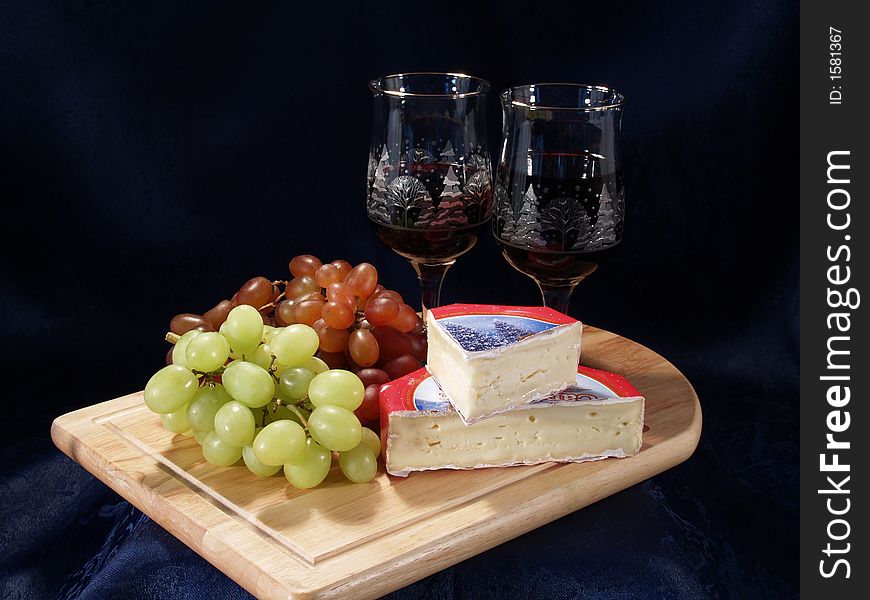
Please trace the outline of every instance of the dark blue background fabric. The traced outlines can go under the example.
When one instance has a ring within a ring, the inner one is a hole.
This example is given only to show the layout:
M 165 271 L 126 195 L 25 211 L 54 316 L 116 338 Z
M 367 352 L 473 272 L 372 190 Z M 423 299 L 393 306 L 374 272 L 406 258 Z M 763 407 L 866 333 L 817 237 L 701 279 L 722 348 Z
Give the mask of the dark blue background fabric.
M 376 263 L 387 286 L 418 298 L 411 268 L 374 239 L 366 224 L 362 183 L 371 122 L 367 79 L 386 73 L 419 70 L 462 70 L 490 79 L 495 89 L 538 81 L 583 81 L 613 84 L 628 96 L 624 125 L 627 232 L 613 259 L 579 287 L 570 312 L 583 320 L 637 340 L 669 358 L 691 379 L 702 401 L 705 428 L 696 454 L 681 466 L 392 594 L 391 598 L 779 598 L 797 595 L 798 259 L 797 209 L 798 99 L 797 3 L 782 0 L 646 3 L 527 2 L 301 3 L 100 3 L 9 0 L 0 5 L 0 360 L 0 444 L 0 598 L 242 598 L 248 594 L 54 448 L 47 435 L 54 416 L 139 389 L 164 359 L 163 331 L 173 313 L 206 310 L 252 275 L 283 276 L 288 257 L 304 252 Z M 487 237 L 447 275 L 444 301 L 538 303 L 534 284 L 508 267 Z M 501 118 L 495 97 L 490 99 L 490 145 L 497 149 Z

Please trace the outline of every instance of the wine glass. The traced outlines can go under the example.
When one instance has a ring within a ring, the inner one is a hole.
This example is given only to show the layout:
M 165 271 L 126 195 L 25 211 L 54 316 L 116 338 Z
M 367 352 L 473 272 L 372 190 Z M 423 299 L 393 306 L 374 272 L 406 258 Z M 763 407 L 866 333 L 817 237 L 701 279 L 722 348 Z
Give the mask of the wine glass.
M 597 269 L 598 262 L 622 239 L 624 218 L 624 194 L 619 143 L 624 96 L 616 90 L 600 86 L 560 83 L 523 85 L 505 90 L 500 95 L 504 119 L 502 149 L 496 176 L 496 202 L 493 231 L 503 255 L 510 265 L 533 279 L 539 285 L 545 305 L 566 314 L 571 295 L 577 284 Z
M 369 157 L 367 187 L 367 214 L 374 232 L 387 246 L 410 261 L 421 282 L 423 309 L 438 307 L 443 276 L 456 259 L 474 246 L 492 212 L 492 185 L 491 162 L 486 140 L 485 98 L 490 86 L 486 80 L 464 74 L 446 73 L 405 73 L 386 76 L 369 82 L 374 102 L 374 118 Z

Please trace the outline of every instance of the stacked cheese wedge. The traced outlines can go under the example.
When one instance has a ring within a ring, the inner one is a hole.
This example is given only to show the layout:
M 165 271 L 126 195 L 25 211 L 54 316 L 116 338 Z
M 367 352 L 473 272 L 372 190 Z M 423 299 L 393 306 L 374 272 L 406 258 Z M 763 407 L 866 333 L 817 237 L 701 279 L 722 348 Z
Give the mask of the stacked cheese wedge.
M 579 365 L 583 324 L 549 308 L 459 304 L 433 309 L 427 314 L 428 348 L 427 367 L 383 386 L 380 393 L 382 426 L 388 473 L 404 477 L 413 471 L 440 469 L 463 469 L 553 462 L 577 462 L 635 455 L 641 449 L 644 399 L 625 378 Z

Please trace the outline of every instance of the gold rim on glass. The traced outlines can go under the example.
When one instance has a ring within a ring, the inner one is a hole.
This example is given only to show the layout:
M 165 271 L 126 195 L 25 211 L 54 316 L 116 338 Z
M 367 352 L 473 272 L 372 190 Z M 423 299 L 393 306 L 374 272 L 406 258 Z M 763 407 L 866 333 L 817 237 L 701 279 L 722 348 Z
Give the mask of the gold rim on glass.
M 491 86 L 487 80 L 463 73 L 441 72 L 408 72 L 387 75 L 371 80 L 368 85 L 370 90 L 376 94 L 383 94 L 396 97 L 458 98 L 462 98 L 480 95 L 488 91 Z M 427 93 L 404 91 L 404 87 L 399 90 L 387 90 L 383 88 L 383 83 L 388 80 L 396 78 L 411 77 L 415 76 L 448 77 L 460 78 L 469 81 L 478 82 L 478 87 L 475 91 L 447 93 Z
M 584 111 L 603 111 L 622 107 L 625 103 L 625 95 L 611 87 L 593 84 L 552 82 L 550 83 L 536 83 L 513 86 L 504 90 L 499 94 L 503 102 L 516 106 L 532 110 L 561 110 Z M 544 105 L 534 102 L 534 94 L 531 94 L 533 100 L 528 103 L 512 99 L 513 92 L 524 91 L 531 91 L 540 87 L 568 87 L 603 92 L 610 95 L 611 99 L 605 103 L 592 105 L 590 97 L 585 100 L 591 104 L 587 106 L 556 106 Z

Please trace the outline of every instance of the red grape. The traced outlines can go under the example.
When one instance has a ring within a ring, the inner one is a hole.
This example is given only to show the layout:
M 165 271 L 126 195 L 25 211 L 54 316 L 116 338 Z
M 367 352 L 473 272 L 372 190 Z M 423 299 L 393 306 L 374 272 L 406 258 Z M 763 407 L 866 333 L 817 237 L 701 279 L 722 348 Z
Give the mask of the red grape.
M 420 335 L 425 337 L 424 332 L 424 324 L 422 319 L 419 319 L 415 327 L 414 328 L 410 333 L 414 335 Z
M 363 329 L 357 329 L 351 334 L 347 343 L 351 359 L 357 364 L 362 367 L 369 367 L 373 365 L 378 361 L 379 355 L 379 348 L 377 340 L 370 331 Z
M 205 332 L 212 332 L 216 330 L 211 323 L 202 316 L 190 313 L 183 313 L 175 316 L 171 319 L 169 327 L 170 331 L 178 335 L 182 335 L 194 329 L 198 329 Z
M 358 298 L 365 298 L 370 296 L 376 287 L 378 274 L 376 268 L 372 265 L 368 263 L 361 263 L 353 268 L 344 281 Z
M 324 327 L 318 330 L 318 334 L 320 341 L 320 347 L 323 351 L 332 353 L 337 352 L 343 352 L 348 346 L 349 332 L 345 329 L 336 329 L 329 327 Z
M 327 325 L 336 329 L 345 329 L 353 325 L 355 318 L 355 313 L 347 304 L 331 301 L 323 305 L 322 312 L 322 316 Z
M 217 330 L 225 321 L 229 312 L 234 308 L 234 304 L 229 300 L 223 300 L 214 307 L 202 315 Z
M 328 285 L 326 296 L 328 300 L 337 302 L 348 305 L 352 310 L 356 308 L 356 299 L 353 293 L 345 283 L 341 282 L 335 282 Z
M 300 255 L 293 258 L 289 264 L 289 270 L 294 277 L 308 276 L 313 277 L 315 273 L 322 263 L 319 259 L 311 255 Z
M 321 317 L 322 308 L 324 304 L 318 300 L 306 300 L 296 303 L 293 309 L 293 317 L 296 323 L 306 324 L 310 326 Z
M 396 379 L 414 371 L 421 367 L 421 363 L 413 356 L 409 354 L 405 354 L 388 362 L 383 366 L 383 370 L 389 375 L 391 379 Z
M 379 400 L 380 384 L 373 384 L 366 387 L 363 402 L 354 412 L 358 419 L 364 424 L 379 420 Z
M 371 323 L 375 325 L 386 325 L 390 323 L 398 316 L 400 308 L 400 304 L 390 298 L 379 297 L 369 302 L 365 310 L 365 318 Z
M 319 268 L 314 276 L 316 281 L 321 288 L 326 288 L 332 283 L 340 282 L 342 278 L 342 272 L 335 265 L 328 263 Z
M 290 325 L 295 323 L 293 312 L 295 301 L 293 300 L 283 300 L 276 306 L 275 313 L 276 319 L 282 327 L 283 326 Z
M 379 298 L 383 297 L 390 298 L 400 304 L 404 303 L 403 297 L 397 291 L 384 289 L 378 293 L 372 295 L 372 300 L 376 297 Z
M 363 319 L 358 323 L 358 328 L 361 329 L 365 329 L 369 330 L 373 328 L 375 326 L 368 321 L 369 320 Z
M 381 385 L 389 381 L 389 375 L 381 369 L 373 368 L 366 368 L 356 372 L 357 375 L 366 387 L 373 384 Z
M 320 318 L 311 325 L 312 328 L 319 333 L 320 330 L 324 328 L 328 327 L 325 322 L 322 318 Z
M 307 300 L 315 300 L 323 303 L 327 301 L 322 294 L 318 291 L 313 292 L 308 292 L 299 296 L 294 300 L 298 303 Z
M 285 291 L 285 297 L 289 299 L 296 298 L 304 294 L 311 292 L 320 292 L 320 287 L 312 276 L 304 275 L 303 276 L 297 277 L 288 282 Z
M 347 366 L 347 358 L 343 352 L 337 352 L 333 353 L 319 350 L 316 355 L 318 357 L 325 362 L 326 362 L 330 369 L 341 369 Z
M 370 330 L 378 342 L 381 359 L 388 361 L 405 354 L 411 354 L 412 350 L 411 343 L 407 336 L 388 326 L 378 326 Z
M 412 350 L 411 354 L 417 359 L 422 361 L 426 359 L 428 347 L 427 341 L 425 336 L 417 334 L 410 334 L 408 338 L 411 344 Z
M 342 260 L 334 260 L 331 264 L 337 268 L 338 268 L 341 274 L 341 280 L 339 281 L 344 281 L 347 275 L 352 269 L 352 265 L 348 261 Z
M 415 328 L 419 320 L 419 318 L 415 310 L 406 304 L 400 304 L 397 316 L 388 325 L 404 333 L 409 333 Z
M 270 280 L 259 276 L 250 279 L 242 285 L 236 295 L 236 302 L 239 304 L 245 304 L 253 306 L 258 309 L 270 303 L 274 299 L 273 286 Z

